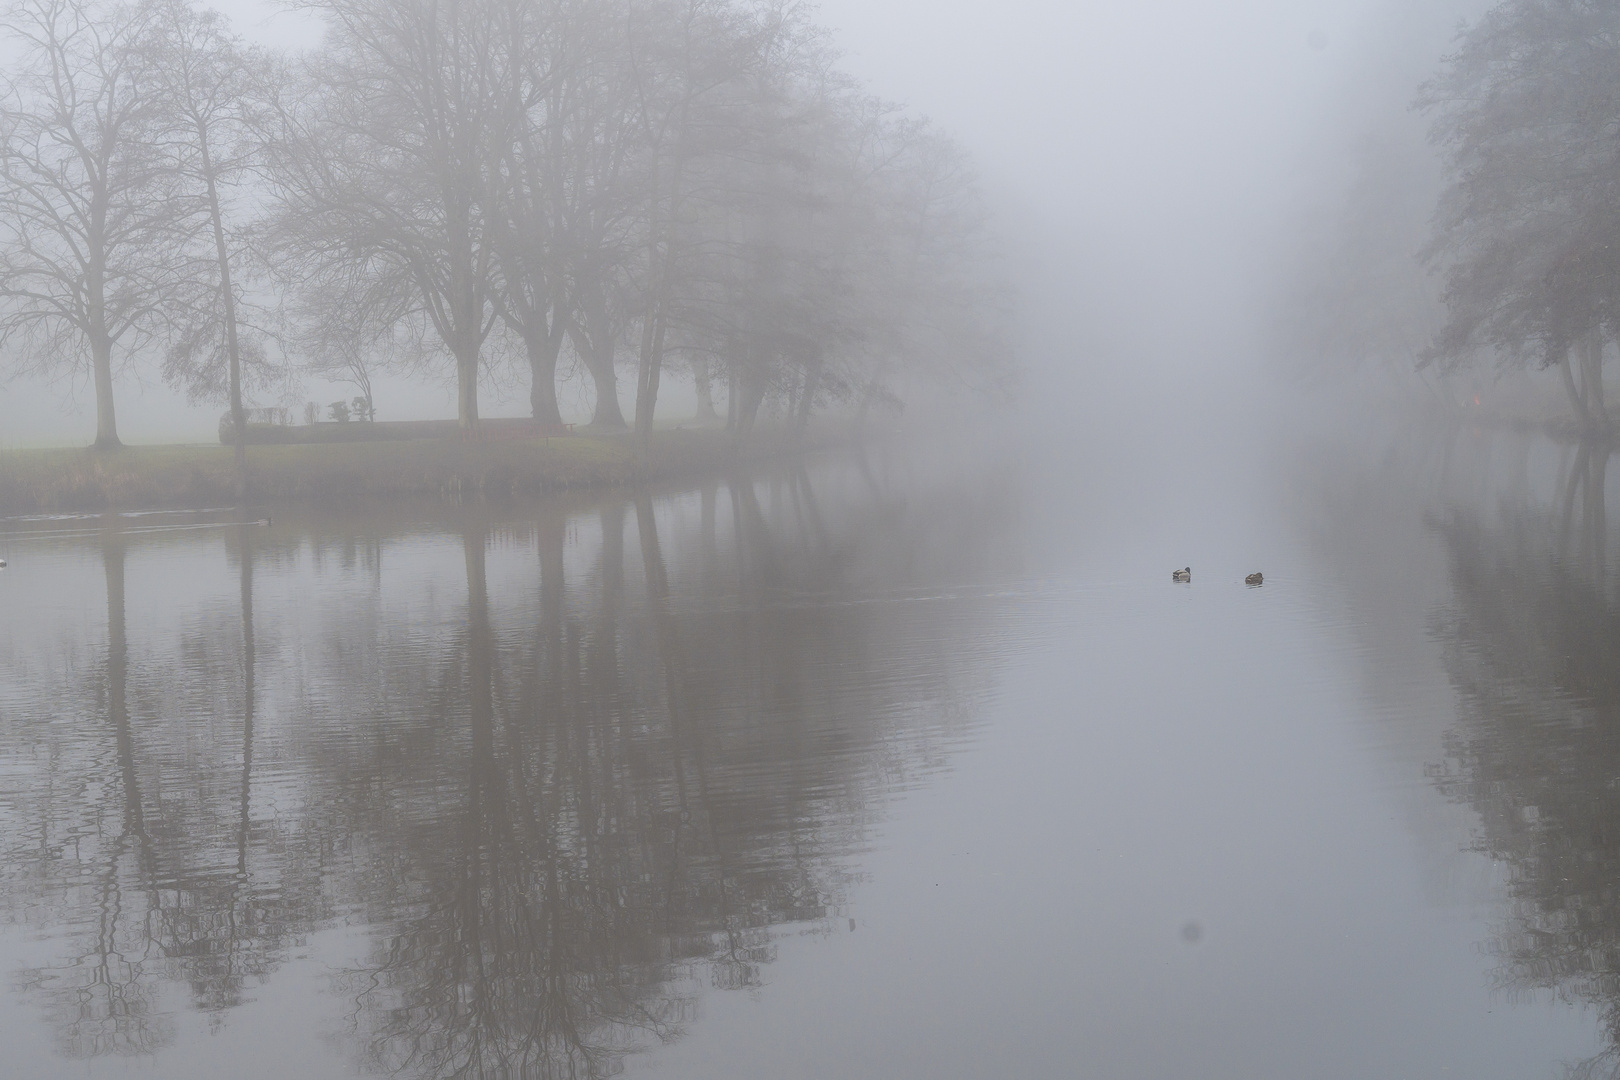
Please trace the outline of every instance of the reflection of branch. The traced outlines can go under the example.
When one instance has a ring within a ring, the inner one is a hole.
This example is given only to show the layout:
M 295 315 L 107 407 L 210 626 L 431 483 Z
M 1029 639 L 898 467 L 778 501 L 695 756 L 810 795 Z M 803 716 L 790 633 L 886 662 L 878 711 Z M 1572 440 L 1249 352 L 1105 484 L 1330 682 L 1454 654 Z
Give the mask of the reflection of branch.
M 1503 505 L 1501 526 L 1490 528 L 1460 514 L 1438 529 L 1450 556 L 1455 602 L 1439 631 L 1459 702 L 1459 724 L 1446 735 L 1447 756 L 1456 764 L 1435 777 L 1444 796 L 1471 805 L 1482 821 L 1480 850 L 1510 865 L 1510 915 L 1493 942 L 1499 986 L 1512 992 L 1549 991 L 1562 1000 L 1598 1003 L 1610 1025 L 1611 1050 L 1574 1069 L 1570 1076 L 1611 1076 L 1620 1045 L 1620 911 L 1613 888 L 1620 879 L 1620 852 L 1607 825 L 1620 807 L 1620 738 L 1620 619 L 1607 600 L 1603 485 L 1607 448 L 1582 446 L 1561 486 L 1559 504 L 1544 513 L 1521 503 L 1518 515 Z M 1581 497 L 1579 557 L 1573 566 L 1565 558 L 1578 491 Z
M 87 952 L 67 966 L 69 971 L 87 971 L 89 981 L 57 989 L 54 985 L 59 977 L 42 969 L 33 973 L 30 981 L 60 1012 L 58 1038 L 64 1053 L 76 1057 L 152 1052 L 172 1036 L 150 1009 L 156 992 L 144 977 L 142 961 L 127 961 L 119 935 L 124 903 L 118 868 L 134 842 L 138 863 L 145 869 L 151 859 L 134 765 L 134 750 L 127 708 L 127 646 L 125 624 L 124 551 L 121 536 L 110 531 L 104 535 L 103 558 L 107 603 L 107 657 L 104 671 L 108 719 L 113 734 L 119 786 L 122 792 L 122 826 L 107 850 L 105 865 L 97 876 L 95 927 Z
M 1620 1049 L 1612 1046 L 1597 1055 L 1566 1068 L 1565 1080 L 1617 1080 L 1620 1076 Z
M 250 526 L 243 525 L 241 531 L 240 606 L 242 624 L 244 679 L 242 773 L 240 788 L 240 811 L 238 833 L 238 874 L 245 879 L 247 873 L 247 849 L 250 825 L 250 803 L 255 695 L 255 649 L 253 619 L 253 564 Z
M 84 828 L 85 853 L 28 855 L 3 885 L 60 891 L 84 963 L 41 975 L 32 991 L 53 1009 L 69 1036 L 89 1054 L 164 1042 L 166 1019 L 154 1013 L 164 978 L 189 982 L 193 1005 L 220 1016 L 272 969 L 288 932 L 321 923 L 336 900 L 375 930 L 365 961 L 339 978 L 351 1027 L 370 1063 L 426 1077 L 471 1073 L 598 1076 L 615 1072 L 630 1049 L 681 1035 L 704 973 L 715 987 L 757 986 L 778 923 L 823 918 L 848 881 L 839 860 L 865 836 L 873 794 L 903 781 L 912 760 L 939 761 L 940 735 L 971 717 L 977 670 L 951 664 L 951 628 L 972 635 L 977 615 L 929 623 L 926 649 L 876 649 L 910 628 L 900 608 L 874 604 L 782 609 L 760 581 L 809 597 L 864 590 L 893 542 L 909 553 L 926 534 L 930 574 L 948 576 L 984 557 L 991 512 L 959 527 L 961 497 L 880 505 L 800 478 L 764 507 L 740 477 L 730 493 L 741 541 L 723 557 L 749 559 L 749 603 L 681 605 L 672 598 L 703 575 L 698 558 L 721 567 L 717 487 L 707 496 L 703 544 L 688 544 L 679 508 L 660 519 L 650 498 L 602 508 L 602 551 L 574 552 L 570 519 L 553 507 L 539 520 L 539 620 L 502 565 L 483 521 L 466 519 L 459 539 L 467 586 L 464 628 L 447 635 L 419 635 L 421 605 L 385 603 L 381 582 L 360 601 L 316 599 L 313 618 L 286 621 L 282 633 L 305 636 L 284 673 L 255 629 L 255 581 L 267 559 L 251 551 L 252 529 L 223 533 L 239 574 L 240 610 L 182 608 L 177 668 L 123 637 L 121 549 L 108 534 L 109 640 L 90 751 L 83 733 L 45 735 L 49 749 L 95 754 L 104 844 Z M 267 743 L 263 721 L 284 676 L 311 691 L 309 713 L 353 717 L 340 731 L 310 721 Z M 254 819 L 255 786 L 288 745 L 299 798 L 269 822 Z M 199 758 L 191 716 L 241 717 L 241 738 L 219 731 L 217 769 Z M 624 513 L 638 514 L 640 565 L 624 566 Z M 85 786 L 52 759 L 45 783 L 77 795 Z M 648 596 L 626 594 L 625 576 L 648 583 Z M 55 827 L 63 812 L 51 802 L 41 818 Z M 563 571 L 588 567 L 568 592 Z M 165 812 L 144 818 L 144 794 Z M 700 595 L 735 591 L 715 580 Z

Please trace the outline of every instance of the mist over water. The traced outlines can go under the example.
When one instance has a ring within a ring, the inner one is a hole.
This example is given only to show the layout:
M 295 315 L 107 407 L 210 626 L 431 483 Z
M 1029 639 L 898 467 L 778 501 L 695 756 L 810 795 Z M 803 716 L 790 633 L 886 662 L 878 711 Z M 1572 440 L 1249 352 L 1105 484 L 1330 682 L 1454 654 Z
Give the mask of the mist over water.
M 1620 668 L 1606 370 L 1610 268 L 1521 247 L 1548 279 L 1467 273 L 1475 217 L 1446 218 L 1471 159 L 1435 133 L 1445 107 L 1413 108 L 1487 13 L 1559 5 L 1326 0 L 945 6 L 831 2 L 794 24 L 793 41 L 847 73 L 815 134 L 763 122 L 735 142 L 639 143 L 637 202 L 596 250 L 621 258 L 599 294 L 536 270 L 526 281 L 554 344 L 556 425 L 503 444 L 488 419 L 540 418 L 525 343 L 496 328 L 471 380 L 418 307 L 390 306 L 371 392 L 389 420 L 461 421 L 456 438 L 353 446 L 250 445 L 249 464 L 293 476 L 292 497 L 94 504 L 0 516 L 0 1077 L 830 1077 L 1620 1077 Z M 354 448 L 409 476 L 420 452 L 615 455 L 645 467 L 668 435 L 725 450 L 618 486 L 419 486 L 411 496 L 316 486 L 315 467 Z M 119 428 L 130 445 L 229 442 L 221 350 L 197 352 L 204 402 L 165 375 L 161 348 L 118 372 Z M 0 448 L 85 445 L 98 427 L 89 377 L 23 371 L 1 352 Z M 373 271 L 318 258 L 329 219 L 288 242 L 325 289 L 276 278 L 335 342 L 387 307 L 338 287 Z M 244 43 L 314 57 L 329 39 L 312 9 L 223 5 Z M 305 355 L 248 394 L 249 407 L 352 401 L 355 388 Z M 880 183 L 804 161 L 872 164 L 923 115 L 941 142 Z M 830 68 L 761 65 L 735 85 L 783 89 L 725 103 L 769 114 Z M 708 171 L 662 247 L 650 222 L 691 150 Z M 896 209 L 931 206 L 916 178 L 950 179 L 952 213 L 907 232 Z M 936 276 L 880 273 L 902 240 L 941 244 Z M 592 424 L 615 372 L 626 430 Z M 73 485 L 132 459 L 83 454 Z M 510 306 L 520 257 L 487 282 Z M 1603 238 L 1604 218 L 1536 234 Z M 653 355 L 665 381 L 638 418 Z M 1534 208 L 1583 205 L 1563 188 Z
M 1604 484 L 1592 461 L 1543 438 L 1468 431 L 1316 440 L 1284 458 L 1213 438 L 1196 468 L 1165 454 L 1120 455 L 1114 481 L 895 447 L 676 490 L 521 507 L 278 514 L 268 526 L 210 513 L 7 520 L 0 638 L 6 945 L 14 978 L 0 1020 L 20 1076 L 155 1067 L 165 1075 L 546 1074 L 567 1066 L 584 1075 L 980 1075 L 999 1062 L 1038 1072 L 1082 1066 L 1104 1075 L 1359 1076 L 1394 1069 L 1524 1077 L 1608 1052 L 1605 665 L 1612 635 L 1594 589 L 1607 572 Z M 1164 567 L 1192 562 L 1192 584 L 1171 584 Z

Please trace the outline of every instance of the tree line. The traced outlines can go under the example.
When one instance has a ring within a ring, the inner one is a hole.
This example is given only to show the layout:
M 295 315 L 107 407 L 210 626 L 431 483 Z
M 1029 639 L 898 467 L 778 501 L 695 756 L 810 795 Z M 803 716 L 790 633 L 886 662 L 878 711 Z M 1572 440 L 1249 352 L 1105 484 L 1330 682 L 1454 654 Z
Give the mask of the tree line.
M 1610 0 L 1504 0 L 1478 6 L 1437 60 L 1416 61 L 1398 94 L 1360 136 L 1333 232 L 1316 242 L 1283 318 L 1284 347 L 1293 357 L 1397 376 L 1553 372 L 1581 432 L 1608 432 L 1612 422 L 1603 379 L 1604 361 L 1620 338 L 1620 194 L 1620 5 Z M 1498 393 L 1533 393 L 1534 384 L 1525 380 Z M 1441 397 L 1459 400 L 1459 393 L 1440 385 Z
M 803 425 L 818 406 L 893 403 L 901 381 L 920 376 L 981 385 L 997 377 L 1005 294 L 992 275 L 986 215 L 965 153 L 931 125 L 875 98 L 840 71 L 826 36 L 797 7 L 771 0 L 314 0 L 327 29 L 319 47 L 287 55 L 244 45 L 221 15 L 186 0 L 21 0 L 3 24 L 20 58 L 0 100 L 0 342 L 15 369 L 88 374 L 95 391 L 98 448 L 119 445 L 113 377 L 125 365 L 161 364 L 162 378 L 199 400 L 228 401 L 240 460 L 248 398 L 307 371 L 368 385 L 373 370 L 454 374 L 460 426 L 477 425 L 480 375 L 500 368 L 528 378 L 533 419 L 559 425 L 558 378 L 576 360 L 596 392 L 592 424 L 648 437 L 666 373 L 691 379 L 701 413 L 718 419 L 714 396 L 724 390 L 726 424 L 741 437 L 771 408 Z M 619 377 L 633 377 L 633 417 L 621 413 Z
M 1423 88 L 1417 103 L 1435 116 L 1432 136 L 1442 151 L 1449 181 L 1436 209 L 1434 235 L 1423 254 L 1444 280 L 1445 320 L 1423 359 L 1451 364 L 1483 354 L 1510 365 L 1557 368 L 1583 430 L 1609 431 L 1602 376 L 1604 354 L 1620 334 L 1620 164 L 1614 139 L 1620 132 L 1620 5 L 1608 0 L 1509 0 L 1491 9 L 1464 32 L 1440 74 Z

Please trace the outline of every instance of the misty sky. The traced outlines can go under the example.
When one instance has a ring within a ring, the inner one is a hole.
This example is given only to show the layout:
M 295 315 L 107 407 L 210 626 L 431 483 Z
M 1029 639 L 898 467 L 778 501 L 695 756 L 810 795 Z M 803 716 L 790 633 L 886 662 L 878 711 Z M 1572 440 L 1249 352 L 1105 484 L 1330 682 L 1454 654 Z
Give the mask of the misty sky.
M 1038 0 L 924 4 L 914 0 L 831 0 L 819 10 L 847 57 L 847 68 L 884 97 L 908 103 L 957 135 L 975 156 L 998 212 L 1023 301 L 1028 384 L 1056 377 L 1118 388 L 1121 372 L 1160 378 L 1196 371 L 1236 375 L 1251 371 L 1294 236 L 1343 182 L 1346 148 L 1370 124 L 1412 124 L 1404 105 L 1450 39 L 1459 13 L 1480 5 L 1452 0 L 1417 7 L 1380 0 L 1169 0 L 1133 3 Z M 84 443 L 94 431 L 88 385 L 13 381 L 0 400 L 0 445 Z M 141 388 L 127 375 L 119 385 L 120 428 L 134 442 L 212 440 L 220 406 L 190 406 L 148 373 Z M 255 0 L 222 3 L 247 38 L 269 45 L 306 47 L 320 32 L 307 16 Z M 377 394 L 386 419 L 455 414 L 450 383 L 388 381 Z M 514 382 L 489 394 L 486 415 L 526 415 L 526 387 Z M 305 396 L 324 402 L 353 391 L 315 384 Z

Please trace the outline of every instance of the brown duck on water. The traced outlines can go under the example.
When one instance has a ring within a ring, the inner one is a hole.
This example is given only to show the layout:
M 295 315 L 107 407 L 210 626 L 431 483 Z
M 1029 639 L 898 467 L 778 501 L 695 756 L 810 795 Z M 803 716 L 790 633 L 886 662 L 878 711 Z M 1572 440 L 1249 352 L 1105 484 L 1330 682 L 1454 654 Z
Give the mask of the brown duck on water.
M 1246 576 L 1245 580 L 1245 584 L 1251 586 L 1259 586 L 1263 584 L 1263 574 L 1259 571 Z
M 1190 566 L 1183 569 L 1173 571 L 1172 577 L 1174 582 L 1190 582 L 1191 578 L 1190 570 Z

